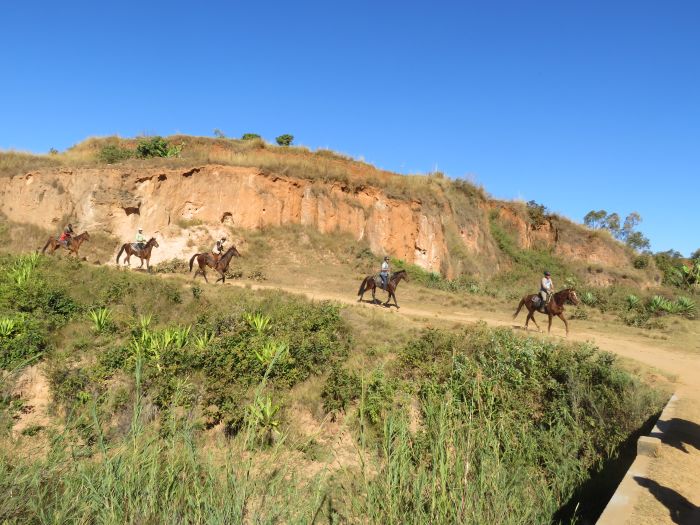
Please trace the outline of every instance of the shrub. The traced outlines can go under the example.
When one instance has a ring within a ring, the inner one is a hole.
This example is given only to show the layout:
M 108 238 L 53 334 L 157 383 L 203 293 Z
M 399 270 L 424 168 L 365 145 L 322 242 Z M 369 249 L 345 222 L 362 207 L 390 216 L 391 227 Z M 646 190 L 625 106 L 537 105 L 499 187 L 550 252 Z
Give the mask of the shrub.
M 100 161 L 109 164 L 120 162 L 132 158 L 134 155 L 134 151 L 112 144 L 103 146 L 98 155 Z
M 241 136 L 241 140 L 248 140 L 261 139 L 261 137 L 259 134 L 253 133 L 245 133 Z
M 594 306 L 598 301 L 597 297 L 592 293 L 587 291 L 588 292 L 581 293 L 579 297 L 582 303 L 586 305 L 587 306 Z
M 548 219 L 548 214 L 547 210 L 545 206 L 540 204 L 533 200 L 527 202 L 526 206 L 532 229 L 538 229 L 546 223 Z
M 279 136 L 275 139 L 278 145 L 286 147 L 290 146 L 293 142 L 294 138 L 294 136 L 290 134 L 284 134 Z
M 637 269 L 643 269 L 648 267 L 650 263 L 651 257 L 648 255 L 644 254 L 642 255 L 636 256 L 633 261 L 633 267 Z
M 11 370 L 19 366 L 26 364 L 40 356 L 47 347 L 48 337 L 46 329 L 36 320 L 29 317 L 20 315 L 21 316 L 0 319 L 0 369 Z
M 348 404 L 353 400 L 359 398 L 361 391 L 360 381 L 357 376 L 346 371 L 336 364 L 333 367 L 324 385 L 321 395 L 323 402 L 323 407 L 326 412 L 331 414 L 332 419 L 335 420 L 337 412 L 344 412 Z
M 141 139 L 138 144 L 136 150 L 137 156 L 141 158 L 166 157 L 178 157 L 182 150 L 182 145 L 176 146 L 172 145 L 165 139 L 159 136 Z

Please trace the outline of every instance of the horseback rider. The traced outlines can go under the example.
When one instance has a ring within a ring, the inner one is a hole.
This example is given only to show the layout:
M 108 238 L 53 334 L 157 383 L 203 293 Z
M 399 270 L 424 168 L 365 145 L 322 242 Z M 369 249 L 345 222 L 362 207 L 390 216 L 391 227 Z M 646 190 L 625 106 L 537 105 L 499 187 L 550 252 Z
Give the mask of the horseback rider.
M 226 237 L 222 237 L 218 240 L 217 240 L 215 245 L 212 251 L 213 257 L 214 255 L 215 260 L 218 260 L 224 252 L 224 245 L 227 239 Z
M 382 282 L 382 288 L 387 291 L 388 285 L 388 281 L 390 268 L 389 263 L 389 257 L 385 256 L 381 265 L 380 277 Z
M 553 283 L 551 277 L 550 271 L 545 271 L 544 276 L 541 281 L 540 296 L 542 299 L 544 305 L 548 304 L 550 298 L 553 291 Z
M 60 237 L 59 238 L 59 242 L 63 244 L 66 248 L 70 246 L 71 238 L 74 233 L 73 228 L 70 222 L 64 229 Z
M 136 235 L 135 242 L 135 247 L 139 250 L 143 250 L 145 247 L 146 243 L 146 239 L 144 235 L 143 236 L 143 231 L 142 227 L 139 227 Z

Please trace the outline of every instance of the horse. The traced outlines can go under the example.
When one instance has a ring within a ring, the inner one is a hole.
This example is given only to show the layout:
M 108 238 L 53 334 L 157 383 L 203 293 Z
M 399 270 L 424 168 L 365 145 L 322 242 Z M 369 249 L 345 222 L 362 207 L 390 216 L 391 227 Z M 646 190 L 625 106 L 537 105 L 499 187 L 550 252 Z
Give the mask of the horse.
M 215 281 L 225 283 L 225 274 L 233 256 L 240 257 L 242 256 L 233 245 L 219 258 L 210 253 L 195 253 L 191 258 L 189 262 L 189 268 L 191 273 L 194 261 L 196 259 L 199 267 L 195 272 L 193 280 L 195 279 L 200 272 L 208 284 L 208 281 L 205 270 L 208 265 L 222 276 Z
M 145 245 L 143 249 L 137 249 L 133 247 L 132 243 L 127 243 L 123 244 L 118 253 L 116 260 L 117 265 L 119 265 L 119 260 L 123 251 L 126 255 L 125 260 L 126 264 L 130 266 L 130 256 L 135 255 L 141 259 L 141 263 L 138 269 L 142 268 L 144 260 L 146 261 L 148 273 L 150 270 L 150 262 L 151 252 L 153 247 L 159 247 L 159 245 L 153 236 Z
M 387 287 L 388 296 L 384 306 L 390 307 L 389 300 L 393 297 L 396 308 L 400 308 L 396 300 L 395 291 L 400 281 L 404 278 L 408 283 L 409 279 L 406 270 L 400 270 L 392 274 L 388 280 Z M 362 302 L 364 293 L 370 290 L 372 291 L 372 302 L 376 303 L 375 294 L 377 287 L 375 276 L 368 276 L 362 281 L 357 295 L 361 297 L 357 301 Z
M 528 323 L 531 318 L 538 330 L 541 331 L 539 326 L 533 317 L 535 311 L 548 315 L 548 333 L 551 333 L 552 317 L 557 316 L 564 322 L 567 336 L 569 332 L 568 323 L 563 314 L 564 310 L 564 304 L 568 301 L 575 305 L 579 305 L 579 300 L 573 287 L 559 291 L 553 294 L 549 302 L 545 305 L 535 306 L 534 302 L 535 298 L 539 297 L 539 294 L 534 294 L 528 295 L 522 298 L 513 317 L 515 319 L 523 306 L 526 306 L 528 313 L 525 323 L 525 329 L 528 330 Z
M 71 253 L 78 257 L 78 252 L 81 245 L 84 241 L 90 240 L 90 237 L 87 231 L 85 231 L 79 235 L 71 237 L 70 242 L 65 244 L 53 237 L 50 237 L 42 250 L 42 255 L 49 247 L 49 255 L 53 255 L 56 250 L 60 247 L 67 249 Z

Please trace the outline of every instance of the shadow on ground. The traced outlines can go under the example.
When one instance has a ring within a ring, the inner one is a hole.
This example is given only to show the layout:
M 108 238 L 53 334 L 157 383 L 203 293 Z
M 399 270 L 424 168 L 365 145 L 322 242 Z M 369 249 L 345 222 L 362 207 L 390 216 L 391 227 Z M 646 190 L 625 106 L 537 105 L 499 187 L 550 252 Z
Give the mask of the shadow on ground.
M 655 437 L 659 437 L 662 442 L 686 453 L 690 453 L 686 446 L 689 445 L 700 451 L 700 425 L 693 422 L 678 418 L 673 418 L 667 421 L 658 421 L 657 424 L 661 432 L 659 435 L 653 434 Z
M 685 525 L 697 525 L 700 521 L 700 507 L 696 506 L 679 493 L 652 480 L 645 477 L 635 476 L 634 479 L 640 486 L 647 488 L 654 497 L 668 509 L 673 523 Z

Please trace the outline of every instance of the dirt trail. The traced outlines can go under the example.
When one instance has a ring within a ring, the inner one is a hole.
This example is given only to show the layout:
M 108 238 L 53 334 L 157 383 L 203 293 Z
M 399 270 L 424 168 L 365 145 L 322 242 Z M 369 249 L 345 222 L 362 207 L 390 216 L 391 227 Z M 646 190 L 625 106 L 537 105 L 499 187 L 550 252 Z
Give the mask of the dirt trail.
M 575 341 L 590 341 L 602 349 L 639 362 L 675 377 L 676 394 L 679 399 L 674 420 L 666 433 L 668 439 L 663 443 L 659 456 L 653 463 L 647 477 L 653 480 L 650 487 L 639 487 L 635 512 L 628 519 L 627 524 L 656 524 L 661 523 L 700 524 L 700 358 L 698 354 L 678 348 L 670 349 L 659 348 L 621 330 L 619 334 L 602 334 L 583 327 L 583 323 L 570 322 L 571 331 L 569 339 Z M 439 312 L 434 305 L 423 306 L 410 298 L 402 300 L 400 310 L 364 303 L 360 305 L 393 315 L 399 315 L 415 318 L 427 324 L 432 320 L 452 321 L 460 323 L 481 321 L 493 326 L 505 326 L 521 329 L 525 315 L 521 312 L 517 321 L 513 320 L 509 312 L 498 312 L 466 310 L 448 305 L 439 305 Z M 349 289 L 343 292 L 311 290 L 307 288 L 283 285 L 252 284 L 229 280 L 227 284 L 255 289 L 278 289 L 317 300 L 330 300 L 353 306 L 358 305 L 353 292 Z M 555 319 L 552 329 L 553 337 L 565 334 L 560 321 Z M 540 315 L 542 329 L 546 329 L 546 320 Z

